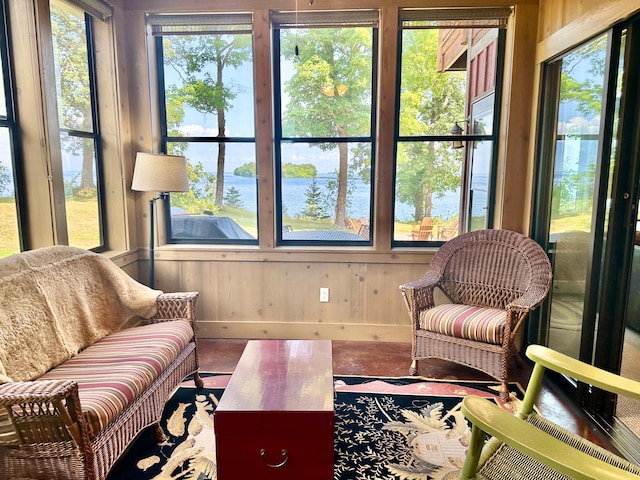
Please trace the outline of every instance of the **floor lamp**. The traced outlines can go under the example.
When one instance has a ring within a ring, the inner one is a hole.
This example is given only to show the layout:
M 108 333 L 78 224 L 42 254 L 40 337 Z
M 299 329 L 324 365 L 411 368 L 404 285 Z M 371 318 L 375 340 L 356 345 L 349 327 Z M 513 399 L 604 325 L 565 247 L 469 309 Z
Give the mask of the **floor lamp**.
M 149 246 L 150 254 L 150 269 L 149 286 L 153 289 L 155 284 L 154 257 L 155 243 L 154 220 L 155 201 L 166 198 L 170 192 L 187 192 L 189 188 L 186 165 L 186 160 L 184 156 L 179 156 L 137 152 L 131 189 L 137 191 L 155 192 L 159 195 L 149 200 L 150 212 L 150 242 Z

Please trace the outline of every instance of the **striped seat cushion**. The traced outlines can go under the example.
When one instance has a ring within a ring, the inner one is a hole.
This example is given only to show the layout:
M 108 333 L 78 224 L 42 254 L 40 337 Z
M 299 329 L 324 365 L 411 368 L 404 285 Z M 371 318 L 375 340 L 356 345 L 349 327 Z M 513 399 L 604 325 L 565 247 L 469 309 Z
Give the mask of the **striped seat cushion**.
M 116 418 L 120 413 L 156 379 L 187 345 L 194 335 L 190 322 L 182 319 L 167 322 L 130 328 L 112 334 L 95 343 L 72 358 L 44 375 L 40 379 L 71 379 L 78 382 L 79 397 L 83 412 L 88 419 L 94 435 Z
M 420 312 L 420 328 L 433 332 L 459 338 L 495 344 L 502 344 L 503 331 L 506 320 L 506 310 L 457 304 L 445 304 Z

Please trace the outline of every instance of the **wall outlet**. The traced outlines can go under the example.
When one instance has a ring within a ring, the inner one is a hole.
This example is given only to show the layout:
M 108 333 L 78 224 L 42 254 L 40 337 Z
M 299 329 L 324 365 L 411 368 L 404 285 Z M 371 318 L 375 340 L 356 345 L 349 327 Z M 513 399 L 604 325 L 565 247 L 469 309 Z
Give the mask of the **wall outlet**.
M 326 303 L 329 302 L 329 288 L 320 288 L 320 302 Z

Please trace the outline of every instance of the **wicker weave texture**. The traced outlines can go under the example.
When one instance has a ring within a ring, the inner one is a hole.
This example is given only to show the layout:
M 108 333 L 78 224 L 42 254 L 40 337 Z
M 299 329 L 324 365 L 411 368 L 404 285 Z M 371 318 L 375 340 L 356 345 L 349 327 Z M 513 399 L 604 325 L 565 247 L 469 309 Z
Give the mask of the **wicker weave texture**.
M 535 241 L 517 232 L 491 229 L 463 234 L 445 243 L 436 253 L 423 278 L 400 286 L 411 320 L 413 333 L 411 374 L 417 373 L 417 361 L 429 358 L 439 358 L 475 368 L 489 374 L 503 383 L 502 398 L 507 399 L 508 364 L 509 358 L 518 353 L 514 341 L 519 328 L 527 315 L 545 299 L 551 283 L 551 265 L 545 252 Z M 426 331 L 420 328 L 419 319 L 421 312 L 434 307 L 434 292 L 436 288 L 441 290 L 452 303 L 506 310 L 507 317 L 502 344 L 498 346 L 476 341 L 466 340 Z
M 489 459 L 481 468 L 476 478 L 488 480 L 528 480 L 532 479 L 549 480 L 571 480 L 571 477 L 561 473 L 505 444 L 503 444 Z M 526 421 L 576 449 L 588 454 L 605 462 L 640 476 L 640 467 L 606 450 L 532 412 L 527 418 Z
M 195 335 L 193 340 L 144 392 L 138 397 L 113 421 L 94 437 L 90 439 L 89 428 L 81 410 L 77 383 L 69 380 L 40 381 L 7 383 L 0 385 L 0 404 L 10 410 L 10 418 L 19 435 L 20 445 L 0 448 L 0 480 L 31 479 L 103 479 L 137 434 L 146 427 L 159 422 L 166 400 L 175 387 L 189 374 L 195 373 L 196 385 L 203 386 L 197 374 L 198 367 Z M 169 321 L 176 318 L 190 319 L 195 331 L 195 304 L 198 297 L 197 291 L 172 294 L 162 294 L 158 299 L 158 313 L 151 321 Z

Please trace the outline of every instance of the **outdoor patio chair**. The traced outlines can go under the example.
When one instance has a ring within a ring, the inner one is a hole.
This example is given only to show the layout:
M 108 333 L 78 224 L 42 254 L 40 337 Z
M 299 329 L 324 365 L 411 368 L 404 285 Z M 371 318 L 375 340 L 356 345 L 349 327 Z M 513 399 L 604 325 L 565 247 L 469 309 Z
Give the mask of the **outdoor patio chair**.
M 457 218 L 448 225 L 440 225 L 437 231 L 437 236 L 439 240 L 447 241 L 458 235 L 459 229 L 459 223 Z
M 418 360 L 436 358 L 447 360 L 483 371 L 501 382 L 501 399 L 508 401 L 508 361 L 513 356 L 520 361 L 515 343 L 517 333 L 528 314 L 546 298 L 551 282 L 551 265 L 545 252 L 535 241 L 519 233 L 507 230 L 481 230 L 460 235 L 445 243 L 436 253 L 423 279 L 399 286 L 412 322 L 412 360 L 410 375 L 418 372 Z M 450 303 L 435 304 L 434 295 L 436 289 L 440 290 Z
M 487 400 L 476 396 L 466 397 L 463 401 L 462 411 L 472 424 L 472 436 L 460 479 L 509 480 L 518 478 L 566 480 L 570 478 L 599 480 L 616 479 L 637 479 L 640 474 L 640 467 L 567 430 L 536 413 L 533 407 L 542 385 L 544 372 L 549 369 L 601 389 L 640 400 L 640 383 L 600 369 L 540 345 L 531 345 L 525 353 L 535 364 L 520 410 L 515 416 Z M 485 443 L 487 434 L 491 436 Z
M 421 225 L 413 229 L 412 230 L 412 240 L 430 240 L 432 236 L 433 232 L 433 221 L 432 217 L 425 216 L 422 220 Z

